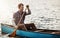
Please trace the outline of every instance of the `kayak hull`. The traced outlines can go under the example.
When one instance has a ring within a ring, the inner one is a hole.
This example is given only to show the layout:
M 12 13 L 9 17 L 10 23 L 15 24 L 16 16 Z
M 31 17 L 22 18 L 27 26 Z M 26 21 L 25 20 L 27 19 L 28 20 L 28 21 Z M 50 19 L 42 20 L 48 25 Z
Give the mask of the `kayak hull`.
M 27 31 L 21 30 L 17 30 L 16 33 L 16 35 L 21 36 L 23 36 L 31 38 L 60 38 L 60 35 L 54 34 L 50 34 L 38 32 Z M 1 25 L 2 31 L 3 32 L 9 34 L 11 34 L 14 30 L 14 28 L 9 27 L 6 25 Z

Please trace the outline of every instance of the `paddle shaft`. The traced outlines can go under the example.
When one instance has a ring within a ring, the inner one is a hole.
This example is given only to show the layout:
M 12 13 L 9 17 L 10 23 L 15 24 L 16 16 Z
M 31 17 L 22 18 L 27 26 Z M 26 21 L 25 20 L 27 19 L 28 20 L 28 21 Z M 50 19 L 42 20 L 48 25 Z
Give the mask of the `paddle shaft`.
M 20 23 L 25 13 L 25 11 L 22 15 L 22 16 L 19 21 L 17 25 L 17 27 L 12 33 L 12 34 L 9 35 L 13 37 L 17 34 L 16 33 L 17 30 L 20 25 Z M 24 24 L 23 24 L 25 29 L 27 30 Z

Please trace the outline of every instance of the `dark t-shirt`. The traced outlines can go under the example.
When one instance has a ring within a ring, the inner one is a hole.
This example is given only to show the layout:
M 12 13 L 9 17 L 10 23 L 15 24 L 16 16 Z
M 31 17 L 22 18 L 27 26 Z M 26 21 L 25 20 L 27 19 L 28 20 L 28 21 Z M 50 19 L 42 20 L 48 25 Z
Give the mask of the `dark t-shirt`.
M 21 22 L 20 23 L 24 23 L 25 17 L 27 15 L 31 14 L 31 13 L 30 9 L 28 13 L 25 12 L 20 13 L 18 10 L 16 13 L 15 12 L 13 16 L 15 24 L 17 25 L 19 21 Z M 22 14 L 24 13 L 24 15 Z M 23 17 L 21 16 L 23 15 Z M 22 19 L 20 18 L 22 17 Z M 21 19 L 21 21 L 20 20 Z

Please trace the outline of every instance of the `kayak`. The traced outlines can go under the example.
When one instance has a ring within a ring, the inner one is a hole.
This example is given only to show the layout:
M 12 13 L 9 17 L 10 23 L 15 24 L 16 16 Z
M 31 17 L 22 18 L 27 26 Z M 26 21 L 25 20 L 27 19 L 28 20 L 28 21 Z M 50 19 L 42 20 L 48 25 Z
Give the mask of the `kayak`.
M 53 34 L 40 32 L 28 31 L 21 30 L 17 30 L 16 33 L 16 35 L 21 36 L 32 38 L 60 38 L 60 34 Z M 11 34 L 14 30 L 16 28 L 10 27 L 10 26 L 5 24 L 1 24 L 2 32 L 4 33 Z

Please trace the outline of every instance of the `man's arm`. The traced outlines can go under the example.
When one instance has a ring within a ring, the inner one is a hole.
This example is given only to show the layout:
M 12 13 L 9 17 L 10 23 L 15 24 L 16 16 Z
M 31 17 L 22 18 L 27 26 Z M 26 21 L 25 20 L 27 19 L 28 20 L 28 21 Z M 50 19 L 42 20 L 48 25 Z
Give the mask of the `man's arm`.
M 17 14 L 18 13 L 14 13 L 13 16 L 13 20 L 16 25 Z
M 26 11 L 26 15 L 30 15 L 31 14 L 31 10 L 29 8 L 27 13 Z
M 31 9 L 30 11 L 29 5 L 26 5 L 26 10 L 25 8 L 26 15 L 30 15 L 31 13 Z

